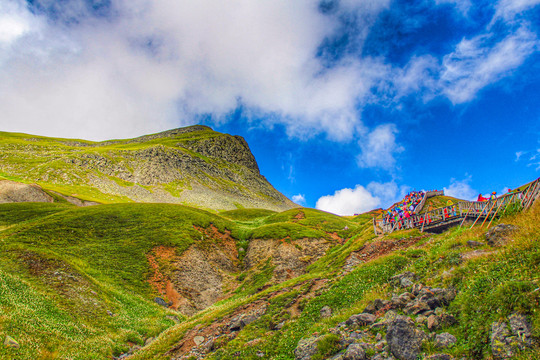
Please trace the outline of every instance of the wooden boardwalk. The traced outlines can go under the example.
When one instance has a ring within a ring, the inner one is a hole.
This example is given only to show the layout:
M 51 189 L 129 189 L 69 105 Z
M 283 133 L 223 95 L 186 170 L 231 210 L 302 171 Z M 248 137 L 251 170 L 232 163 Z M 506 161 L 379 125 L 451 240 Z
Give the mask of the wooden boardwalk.
M 478 223 L 482 226 L 489 220 L 487 227 L 489 227 L 495 216 L 505 213 L 511 206 L 515 205 L 524 210 L 532 206 L 534 202 L 540 195 L 540 178 L 538 178 L 521 191 L 512 192 L 501 196 L 493 200 L 480 202 L 476 201 L 462 201 L 452 205 L 439 208 L 420 214 L 427 198 L 438 195 L 442 195 L 442 192 L 427 192 L 424 198 L 410 218 L 399 221 L 388 222 L 384 219 L 373 219 L 373 224 L 374 230 L 377 235 L 389 233 L 399 230 L 417 228 L 422 232 L 426 231 L 431 232 L 440 232 L 451 226 L 459 224 L 461 226 L 467 221 L 473 221 L 471 228 Z

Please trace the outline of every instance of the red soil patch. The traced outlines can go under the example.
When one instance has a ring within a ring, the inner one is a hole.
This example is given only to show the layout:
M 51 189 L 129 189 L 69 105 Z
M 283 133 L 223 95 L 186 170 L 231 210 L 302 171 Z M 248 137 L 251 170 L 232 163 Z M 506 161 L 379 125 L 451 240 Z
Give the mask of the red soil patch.
M 305 219 L 305 215 L 304 212 L 300 211 L 293 217 L 295 218 L 291 221 L 296 223 L 300 220 Z
M 337 233 L 338 232 L 333 232 L 335 233 L 327 233 L 332 239 L 333 240 L 339 243 L 340 245 L 344 244 L 345 240 L 346 239 L 341 238 Z
M 230 230 L 225 230 L 225 232 L 220 232 L 218 228 L 212 224 L 207 228 L 205 228 L 194 226 L 196 230 L 210 238 L 219 242 L 219 245 L 226 250 L 233 259 L 238 259 L 238 250 L 236 246 L 236 242 L 232 236 Z
M 223 318 L 213 322 L 208 326 L 203 328 L 199 325 L 187 331 L 182 340 L 173 348 L 167 352 L 167 355 L 172 355 L 172 358 L 178 359 L 185 355 L 186 357 L 190 351 L 197 347 L 194 339 L 197 336 L 203 336 L 205 342 L 211 339 L 215 339 L 219 337 L 224 337 L 231 341 L 237 334 L 237 332 L 232 332 L 229 328 L 229 324 L 233 318 L 242 314 L 253 313 L 264 313 L 266 310 L 267 302 L 264 300 L 259 300 L 252 303 L 237 308 L 234 312 Z
M 391 240 L 380 240 L 366 245 L 356 252 L 357 255 L 362 261 L 367 262 L 378 258 L 389 253 L 397 250 L 401 250 L 406 249 L 412 246 L 426 236 L 421 236 L 419 237 L 410 238 L 406 238 Z
M 161 271 L 158 260 L 170 261 L 174 260 L 176 253 L 174 248 L 162 246 L 157 246 L 152 251 L 152 253 L 147 254 L 147 258 L 151 267 L 153 272 L 148 281 L 155 290 L 161 295 L 165 297 L 173 304 L 169 307 L 176 310 L 181 304 L 182 297 L 175 289 L 173 284 L 168 276 L 164 275 Z
M 225 232 L 224 233 L 220 232 L 218 228 L 215 225 L 211 224 L 208 228 L 204 228 L 200 227 L 194 225 L 194 228 L 198 231 L 204 234 L 213 239 L 224 241 L 231 239 L 232 239 L 230 230 L 225 230 Z

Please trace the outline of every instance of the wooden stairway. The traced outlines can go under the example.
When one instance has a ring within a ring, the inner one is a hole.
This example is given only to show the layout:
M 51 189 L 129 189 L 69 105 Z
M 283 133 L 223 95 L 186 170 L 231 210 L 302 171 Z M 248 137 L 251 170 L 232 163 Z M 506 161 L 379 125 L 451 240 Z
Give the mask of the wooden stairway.
M 459 223 L 462 227 L 466 220 L 474 221 L 471 228 L 481 220 L 481 227 L 489 220 L 488 227 L 497 215 L 506 212 L 510 205 L 517 204 L 524 210 L 530 208 L 533 204 L 540 196 L 540 178 L 538 178 L 521 191 L 512 192 L 501 196 L 496 199 L 482 202 L 474 201 L 462 201 L 452 205 L 435 209 L 422 214 L 419 213 L 424 205 L 427 198 L 427 194 L 417 208 L 421 208 L 410 218 L 399 221 L 388 222 L 384 219 L 379 219 L 373 218 L 374 233 L 379 235 L 405 229 L 419 228 L 423 232 L 425 231 L 436 232 Z M 433 194 L 429 197 L 441 194 Z

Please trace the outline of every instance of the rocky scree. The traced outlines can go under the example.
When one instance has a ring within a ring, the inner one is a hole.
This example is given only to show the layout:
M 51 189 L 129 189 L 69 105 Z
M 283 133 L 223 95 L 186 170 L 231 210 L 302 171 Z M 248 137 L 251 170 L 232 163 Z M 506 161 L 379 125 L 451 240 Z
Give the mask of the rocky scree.
M 330 359 L 337 360 L 357 359 L 382 360 L 398 359 L 403 360 L 415 360 L 421 357 L 433 360 L 453 360 L 453 356 L 444 353 L 444 350 L 453 347 L 459 340 L 450 332 L 435 333 L 448 328 L 450 329 L 460 321 L 445 309 L 456 298 L 456 290 L 452 288 L 433 288 L 420 283 L 417 275 L 411 272 L 405 272 L 392 277 L 390 283 L 403 292 L 394 294 L 388 299 L 376 299 L 368 304 L 362 313 L 352 315 L 345 321 L 330 329 L 331 333 L 338 335 L 341 351 Z M 494 359 L 510 359 L 518 351 L 534 345 L 530 323 L 524 315 L 514 314 L 505 322 L 492 324 L 491 346 Z M 309 360 L 316 354 L 317 344 L 324 337 L 315 336 L 300 340 L 295 351 L 296 360 Z M 431 348 L 442 352 L 430 355 L 423 353 L 424 344 L 431 343 Z

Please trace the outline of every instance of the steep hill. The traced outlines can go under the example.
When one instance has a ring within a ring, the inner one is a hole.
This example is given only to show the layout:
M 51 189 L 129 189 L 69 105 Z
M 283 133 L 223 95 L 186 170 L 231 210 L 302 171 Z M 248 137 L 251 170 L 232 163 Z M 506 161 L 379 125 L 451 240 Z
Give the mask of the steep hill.
M 228 210 L 240 208 L 261 208 L 281 211 L 297 206 L 272 187 L 262 175 L 248 145 L 242 137 L 218 133 L 205 126 L 191 126 L 133 139 L 98 142 L 68 139 L 59 139 L 23 134 L 0 132 L 0 179 L 38 185 L 52 196 L 51 191 L 82 200 L 101 203 L 142 202 L 177 203 L 215 210 Z M 2 188 L 13 188 L 13 183 L 0 184 L 0 203 Z

